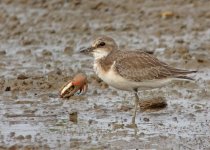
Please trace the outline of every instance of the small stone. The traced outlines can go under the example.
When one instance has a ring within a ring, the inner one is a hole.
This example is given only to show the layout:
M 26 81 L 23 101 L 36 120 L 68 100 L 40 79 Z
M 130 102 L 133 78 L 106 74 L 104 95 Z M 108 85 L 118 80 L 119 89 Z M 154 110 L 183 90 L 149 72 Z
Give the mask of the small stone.
M 45 49 L 42 51 L 42 55 L 45 56 L 52 56 L 52 52 L 49 51 Z
M 119 95 L 117 91 L 112 91 L 112 95 L 118 96 Z
M 181 44 L 185 42 L 184 41 L 183 39 L 177 39 L 176 42 Z
M 103 82 L 101 84 L 101 89 L 105 89 L 108 88 L 108 84 L 107 84 Z
M 3 51 L 0 51 L 0 56 L 6 55 L 6 51 L 5 50 L 1 50 Z
M 11 146 L 7 149 L 10 150 L 17 150 L 18 148 L 18 146 L 16 144 Z
M 144 118 L 142 119 L 146 122 L 149 122 L 150 121 L 149 118 Z
M 64 52 L 65 54 L 72 55 L 73 53 L 73 48 L 68 46 L 66 48 L 65 46 Z
M 188 48 L 184 47 L 181 47 L 177 49 L 177 52 L 180 54 L 184 54 L 189 53 L 189 52 Z
M 98 95 L 98 94 L 97 90 L 94 90 L 92 94 L 93 95 Z
M 6 87 L 5 91 L 11 91 L 11 87 Z
M 34 42 L 33 41 L 32 39 L 24 38 L 22 39 L 21 40 L 21 44 L 24 46 L 30 45 Z
M 19 140 L 24 140 L 25 139 L 23 135 L 20 135 L 15 138 Z
M 46 68 L 49 69 L 52 67 L 51 64 L 46 64 Z
M 29 78 L 25 75 L 23 74 L 19 74 L 21 75 L 18 75 L 17 79 L 22 80 L 28 79 Z
M 122 105 L 117 109 L 120 111 L 126 112 L 131 110 L 133 107 L 124 105 Z
M 194 105 L 194 109 L 199 110 L 203 109 L 203 106 L 199 104 L 195 104 L 197 105 Z
M 166 108 L 167 104 L 167 103 L 164 97 L 157 97 L 155 98 L 142 101 L 139 103 L 140 109 L 142 111 L 156 111 Z
M 88 120 L 88 124 L 91 125 L 93 121 L 94 120 L 89 119 L 91 120 Z
M 177 120 L 178 122 L 177 117 L 174 117 L 172 118 L 174 122 L 175 120 L 177 123 Z
M 124 124 L 113 124 L 113 126 L 112 126 L 114 130 L 119 129 L 123 129 L 124 128 Z
M 31 139 L 33 137 L 30 135 L 26 135 L 25 138 L 27 139 Z
M 204 60 L 203 59 L 199 59 L 198 57 L 197 62 L 200 63 L 204 63 Z
M 106 4 L 102 2 L 100 2 L 96 3 L 93 7 L 92 5 L 91 9 L 96 10 L 98 10 L 105 6 L 106 6 Z
M 72 1 L 75 6 L 80 5 L 81 4 L 81 0 L 74 0 Z
M 78 112 L 72 112 L 70 113 L 69 114 L 69 120 L 72 122 L 77 123 L 78 119 L 77 121 L 78 117 Z
M 11 132 L 10 135 L 10 137 L 14 137 L 15 136 L 15 132 Z
M 161 13 L 161 17 L 164 19 L 166 19 L 170 18 L 174 16 L 174 13 L 170 11 L 166 11 Z

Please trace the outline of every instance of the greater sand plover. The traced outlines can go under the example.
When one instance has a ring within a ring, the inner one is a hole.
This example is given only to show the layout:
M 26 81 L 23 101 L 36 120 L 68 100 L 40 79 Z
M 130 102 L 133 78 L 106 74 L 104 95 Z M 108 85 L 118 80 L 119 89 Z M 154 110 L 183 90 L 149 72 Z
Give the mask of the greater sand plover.
M 158 88 L 168 84 L 169 83 L 174 80 L 194 80 L 186 75 L 191 73 L 195 73 L 197 71 L 190 71 L 181 69 L 177 69 L 168 65 L 154 57 L 154 56 L 147 53 L 143 51 L 122 50 L 118 48 L 118 46 L 115 41 L 111 38 L 106 36 L 102 36 L 95 39 L 90 47 L 83 50 L 80 52 L 85 54 L 89 53 L 93 54 L 94 58 L 94 70 L 99 77 L 100 78 L 109 85 L 117 89 L 128 91 L 133 91 L 135 94 L 135 105 L 134 114 L 131 122 L 135 124 L 136 113 L 137 111 L 137 107 L 139 103 L 138 90 L 145 90 L 149 89 Z

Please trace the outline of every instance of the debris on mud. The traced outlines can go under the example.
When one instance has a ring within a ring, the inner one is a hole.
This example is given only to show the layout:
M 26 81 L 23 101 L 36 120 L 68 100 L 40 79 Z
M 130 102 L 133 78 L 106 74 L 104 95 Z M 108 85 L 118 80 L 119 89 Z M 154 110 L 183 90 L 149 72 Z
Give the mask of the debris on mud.
M 131 110 L 135 107 L 134 106 L 122 105 L 121 104 L 118 108 L 118 111 L 121 111 L 126 112 Z
M 164 19 L 168 19 L 174 16 L 175 14 L 173 12 L 169 11 L 166 11 L 161 13 L 161 17 Z
M 163 97 L 158 97 L 154 98 L 147 100 L 140 101 L 139 106 L 140 106 L 140 110 L 143 111 L 158 111 L 162 109 L 166 108 L 167 104 L 166 99 Z
M 123 129 L 124 128 L 124 124 L 120 124 L 114 123 L 112 125 L 113 130 L 119 129 Z
M 78 119 L 78 112 L 74 111 L 72 112 L 70 112 L 69 115 L 69 120 L 74 123 L 77 123 Z
M 28 79 L 28 76 L 23 74 L 21 74 L 17 76 L 17 79 L 22 80 Z
M 209 1 L 187 1 L 183 0 L 169 1 L 158 0 L 154 1 L 115 1 L 109 0 L 105 1 L 59 0 L 0 0 L 0 27 L 1 31 L 0 42 L 0 121 L 0 149 L 132 149 L 140 148 L 145 149 L 209 149 L 210 132 L 209 128 L 210 120 L 209 104 L 210 94 L 210 43 L 210 31 L 209 27 L 210 21 Z M 182 69 L 199 70 L 199 72 L 191 76 L 196 79 L 196 83 L 182 82 L 172 84 L 157 90 L 158 94 L 154 91 L 144 91 L 142 97 L 154 97 L 163 96 L 167 98 L 167 103 L 159 97 L 140 103 L 141 111 L 137 113 L 137 125 L 127 125 L 131 119 L 134 107 L 133 98 L 129 93 L 111 88 L 93 72 L 92 57 L 84 57 L 76 53 L 80 48 L 88 46 L 85 43 L 95 36 L 106 35 L 114 38 L 121 48 L 143 50 L 151 54 L 174 67 Z M 82 96 L 72 96 L 70 100 L 63 100 L 59 97 L 58 90 L 77 73 L 82 71 L 88 74 L 89 92 Z M 111 127 L 114 122 L 116 130 Z M 135 135 L 133 129 L 138 130 Z M 121 129 L 123 122 L 125 125 Z

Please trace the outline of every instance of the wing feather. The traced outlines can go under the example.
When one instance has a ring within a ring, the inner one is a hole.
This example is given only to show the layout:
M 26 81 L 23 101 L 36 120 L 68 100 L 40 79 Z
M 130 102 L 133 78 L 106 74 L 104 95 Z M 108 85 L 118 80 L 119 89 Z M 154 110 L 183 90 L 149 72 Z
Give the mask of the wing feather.
M 159 60 L 153 56 L 147 53 L 143 52 L 136 53 L 129 52 L 129 54 L 117 59 L 115 63 L 115 70 L 123 77 L 129 80 L 136 81 L 138 82 L 147 80 L 160 79 L 168 77 L 173 75 L 169 68 L 166 67 L 167 65 Z

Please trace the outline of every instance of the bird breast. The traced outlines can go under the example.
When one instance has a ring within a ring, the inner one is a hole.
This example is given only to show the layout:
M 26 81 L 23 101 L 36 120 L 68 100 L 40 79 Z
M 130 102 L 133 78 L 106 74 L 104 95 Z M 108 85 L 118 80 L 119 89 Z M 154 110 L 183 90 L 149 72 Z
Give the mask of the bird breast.
M 95 61 L 94 64 L 94 70 L 98 76 L 100 78 L 106 83 L 111 86 L 118 89 L 129 91 L 133 90 L 133 85 L 129 86 L 130 82 L 126 79 L 122 77 L 118 74 L 116 72 L 114 69 L 115 61 L 110 68 L 110 69 L 107 70 L 103 69 L 103 68 L 99 62 Z

